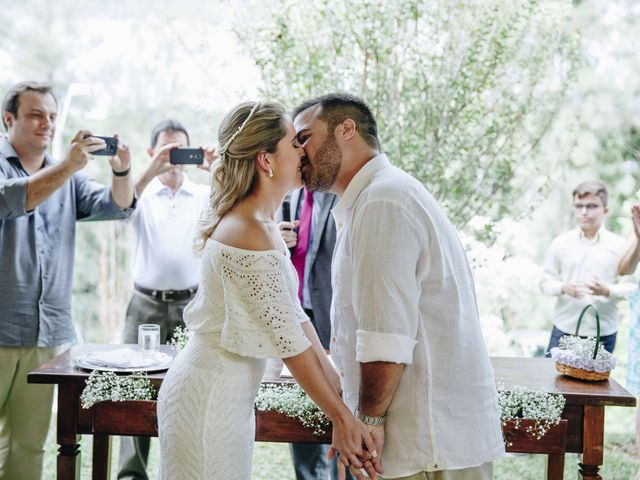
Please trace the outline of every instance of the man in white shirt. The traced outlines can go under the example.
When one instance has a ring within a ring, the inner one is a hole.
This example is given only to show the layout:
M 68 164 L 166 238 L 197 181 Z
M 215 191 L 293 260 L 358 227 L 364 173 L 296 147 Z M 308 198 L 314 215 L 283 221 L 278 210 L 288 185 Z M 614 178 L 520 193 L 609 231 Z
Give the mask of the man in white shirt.
M 574 334 L 580 312 L 588 304 L 594 305 L 599 313 L 601 328 L 601 340 L 606 350 L 612 353 L 615 346 L 618 316 L 617 301 L 628 296 L 637 289 L 637 284 L 632 277 L 618 277 L 618 264 L 625 252 L 627 244 L 625 239 L 607 230 L 602 223 L 608 212 L 607 204 L 608 196 L 605 185 L 598 181 L 587 181 L 578 185 L 572 194 L 575 219 L 578 227 L 557 237 L 553 240 L 545 258 L 541 286 L 544 293 L 558 297 L 554 313 L 553 326 L 548 349 L 558 346 L 559 339 L 568 334 Z M 584 319 L 579 332 L 581 336 L 596 336 L 596 321 Z
M 385 478 L 480 480 L 493 478 L 492 461 L 504 453 L 494 376 L 481 331 L 472 275 L 456 232 L 435 200 L 417 180 L 393 166 L 380 150 L 376 122 L 366 104 L 351 95 L 331 94 L 306 102 L 295 110 L 294 119 L 298 140 L 306 152 L 301 169 L 307 189 L 334 192 L 340 199 L 333 212 L 338 234 L 332 265 L 332 283 L 333 287 L 331 352 L 342 379 L 345 401 L 369 427 L 382 461 Z
M 192 249 L 200 214 L 209 198 L 210 186 L 193 183 L 185 174 L 182 165 L 174 165 L 169 162 L 169 154 L 172 149 L 189 145 L 189 135 L 184 126 L 175 120 L 164 120 L 153 128 L 148 154 L 152 159 L 147 170 L 136 180 L 136 191 L 139 197 L 137 210 L 130 219 L 135 235 L 133 278 L 134 290 L 127 310 L 123 335 L 123 343 L 137 343 L 137 332 L 139 324 L 154 323 L 161 327 L 161 344 L 170 339 L 175 328 L 184 325 L 182 318 L 183 309 L 195 294 L 199 280 L 200 264 Z M 146 468 L 150 443 L 147 437 L 122 437 L 118 479 L 147 479 Z M 201 167 L 207 170 L 214 155 L 213 149 L 205 149 L 205 162 Z

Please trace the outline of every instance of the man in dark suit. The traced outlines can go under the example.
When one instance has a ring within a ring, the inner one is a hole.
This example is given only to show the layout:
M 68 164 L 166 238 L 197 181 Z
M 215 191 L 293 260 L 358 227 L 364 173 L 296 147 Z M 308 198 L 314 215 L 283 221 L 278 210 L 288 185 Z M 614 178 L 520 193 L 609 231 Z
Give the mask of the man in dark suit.
M 279 225 L 282 237 L 291 251 L 292 259 L 300 280 L 299 295 L 303 306 L 317 332 L 323 346 L 328 352 L 331 338 L 330 311 L 332 294 L 331 283 L 331 261 L 336 238 L 336 229 L 331 210 L 337 201 L 336 196 L 330 193 L 318 192 L 310 192 L 303 188 L 291 193 L 289 206 L 290 214 L 288 219 L 285 207 L 281 211 L 281 221 Z M 322 480 L 338 478 L 335 462 L 330 462 L 327 457 L 329 446 L 320 444 L 299 444 L 290 445 L 297 480 Z

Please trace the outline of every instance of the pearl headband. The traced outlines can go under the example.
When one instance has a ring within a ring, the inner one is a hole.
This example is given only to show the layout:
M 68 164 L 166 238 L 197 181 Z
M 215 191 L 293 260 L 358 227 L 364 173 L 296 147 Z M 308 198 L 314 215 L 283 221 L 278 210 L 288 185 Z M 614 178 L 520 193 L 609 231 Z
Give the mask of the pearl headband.
M 251 118 L 260 106 L 262 104 L 258 101 L 253 107 L 244 121 L 237 129 L 234 133 L 224 145 L 219 149 L 218 153 L 220 156 L 224 155 L 231 144 L 242 131 L 245 127 Z

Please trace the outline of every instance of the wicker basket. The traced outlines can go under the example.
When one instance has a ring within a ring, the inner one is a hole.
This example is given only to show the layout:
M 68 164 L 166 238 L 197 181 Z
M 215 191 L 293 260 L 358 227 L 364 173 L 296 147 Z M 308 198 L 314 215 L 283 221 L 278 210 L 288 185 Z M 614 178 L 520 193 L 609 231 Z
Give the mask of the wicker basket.
M 602 381 L 607 380 L 610 374 L 610 371 L 601 372 L 579 368 L 578 368 L 556 361 L 555 363 L 556 369 L 559 373 L 564 375 L 582 380 L 591 381 Z M 593 305 L 589 304 L 583 308 L 580 314 L 574 336 L 579 336 L 579 331 L 583 317 L 589 308 L 592 308 L 595 314 L 596 322 L 596 339 L 595 346 L 592 358 L 596 359 L 600 344 L 600 323 L 598 311 Z
M 567 365 L 559 362 L 555 362 L 556 370 L 561 374 L 571 377 L 583 380 L 592 381 L 602 381 L 607 380 L 610 374 L 610 371 L 604 372 L 599 372 L 576 368 Z

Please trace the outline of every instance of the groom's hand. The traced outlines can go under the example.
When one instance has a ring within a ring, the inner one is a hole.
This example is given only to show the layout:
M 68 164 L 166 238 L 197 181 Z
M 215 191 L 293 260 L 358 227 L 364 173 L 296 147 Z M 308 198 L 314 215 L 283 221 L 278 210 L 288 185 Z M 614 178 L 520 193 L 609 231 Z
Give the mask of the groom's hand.
M 378 473 L 383 473 L 381 461 L 382 452 L 384 447 L 385 435 L 384 425 L 376 426 L 367 425 L 367 428 L 374 442 L 377 455 L 377 457 L 364 460 L 362 458 L 364 467 L 370 477 L 371 475 L 370 471 L 374 471 Z

